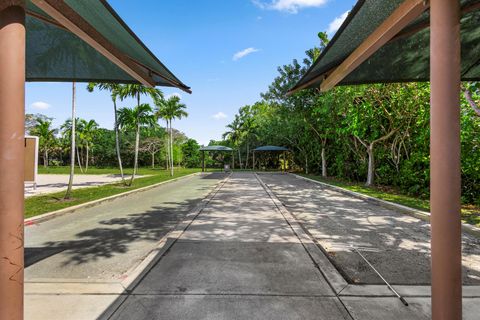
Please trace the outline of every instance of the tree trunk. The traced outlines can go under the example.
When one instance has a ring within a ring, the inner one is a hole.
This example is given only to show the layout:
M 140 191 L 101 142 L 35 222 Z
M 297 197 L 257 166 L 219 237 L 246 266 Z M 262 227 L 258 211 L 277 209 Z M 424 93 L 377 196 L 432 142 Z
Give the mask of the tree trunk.
M 48 151 L 46 148 L 44 151 L 44 167 L 47 168 L 48 166 Z
M 172 120 L 170 120 L 170 147 L 171 165 L 171 174 L 172 178 L 174 174 L 174 170 L 173 166 L 174 164 L 173 151 L 173 133 L 172 124 Z
M 154 152 L 151 154 L 152 158 L 152 169 L 154 169 L 155 163 L 155 153 Z
M 137 171 L 138 163 L 139 142 L 140 138 L 140 125 L 137 124 L 136 137 L 135 142 L 135 146 L 134 165 L 133 172 L 130 181 L 129 186 L 131 186 L 132 185 Z
M 305 156 L 305 174 L 309 174 L 308 165 L 308 158 L 309 157 Z
M 327 165 L 325 152 L 325 148 L 323 145 L 321 151 L 322 169 L 322 177 L 326 178 L 327 176 Z
M 122 163 L 120 151 L 120 143 L 119 134 L 118 123 L 117 112 L 116 99 L 113 101 L 114 105 L 114 123 L 116 150 L 118 163 L 121 177 L 122 181 L 123 184 L 126 185 L 125 178 L 124 180 L 124 175 Z
M 241 157 L 240 146 L 238 148 L 239 164 L 240 169 L 244 168 L 243 167 L 242 161 Z
M 464 94 L 465 98 L 469 104 L 475 112 L 477 116 L 480 116 L 480 109 L 477 104 L 473 99 L 469 90 L 468 89 L 464 89 Z
M 87 142 L 86 149 L 85 165 L 85 172 L 86 174 L 88 170 L 89 160 L 89 147 Z
M 73 82 L 72 85 L 72 118 L 71 139 L 70 162 L 70 173 L 68 185 L 66 193 L 64 197 L 64 199 L 70 199 L 72 191 L 74 174 L 75 158 L 75 142 L 76 134 L 75 130 L 76 124 L 75 125 L 76 120 L 75 109 L 75 82 Z
M 374 144 L 372 143 L 368 146 L 367 150 L 368 156 L 368 169 L 366 186 L 372 186 L 374 182 L 374 173 L 375 169 L 374 156 Z
M 78 165 L 82 174 L 84 173 L 81 162 L 80 158 L 80 154 L 79 149 L 77 144 L 76 148 L 77 158 Z
M 170 168 L 170 145 L 169 140 L 170 142 L 169 127 L 169 122 L 167 119 L 166 124 L 167 137 L 166 140 L 166 170 L 168 171 Z
M 247 140 L 246 151 L 246 157 L 245 164 L 245 168 L 248 169 L 249 155 L 249 145 Z

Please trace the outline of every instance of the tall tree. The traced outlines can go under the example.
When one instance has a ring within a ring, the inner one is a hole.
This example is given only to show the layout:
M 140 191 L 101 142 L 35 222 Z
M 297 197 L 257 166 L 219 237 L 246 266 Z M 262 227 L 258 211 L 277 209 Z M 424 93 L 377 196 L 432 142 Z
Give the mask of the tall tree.
M 132 175 L 129 183 L 130 187 L 133 183 L 135 176 L 137 172 L 138 164 L 138 156 L 140 140 L 140 133 L 142 127 L 152 127 L 156 125 L 155 117 L 152 112 L 153 110 L 149 104 L 140 104 L 132 109 L 128 108 L 122 108 L 118 110 L 119 118 L 118 116 L 119 124 L 120 128 L 126 130 L 135 130 L 135 145 L 134 166 Z
M 184 117 L 188 117 L 188 113 L 185 111 L 186 105 L 180 102 L 180 98 L 175 95 L 166 100 L 160 98 L 154 99 L 155 104 L 157 108 L 156 111 L 156 116 L 166 120 L 168 125 L 170 140 L 169 138 L 170 160 L 170 167 L 171 177 L 174 173 L 173 164 L 173 136 L 172 121 L 176 119 L 181 119 Z
M 79 128 L 80 126 L 81 130 L 79 133 L 79 139 L 84 147 L 85 147 L 85 172 L 89 171 L 88 170 L 89 162 L 89 152 L 91 149 L 92 145 L 95 135 L 99 128 L 98 124 L 95 120 L 91 120 L 87 121 L 83 119 L 80 119 Z
M 118 120 L 117 107 L 117 100 L 123 91 L 123 86 L 118 84 L 112 83 L 88 83 L 87 89 L 89 92 L 93 92 L 95 88 L 101 90 L 105 90 L 110 92 L 114 110 L 114 122 L 115 140 L 117 159 L 121 177 L 123 184 L 126 184 L 124 177 L 122 162 L 120 148 L 120 141 Z
M 31 134 L 39 137 L 40 143 L 40 149 L 43 155 L 43 161 L 44 167 L 48 167 L 49 156 L 49 152 L 56 142 L 55 135 L 57 133 L 57 129 L 52 128 L 52 121 L 48 120 L 37 119 L 36 124 L 33 128 L 29 129 Z
M 240 143 L 242 135 L 242 125 L 241 120 L 239 115 L 235 115 L 235 117 L 232 123 L 231 123 L 226 126 L 227 130 L 223 135 L 223 139 L 227 139 L 230 140 L 237 149 L 239 160 L 239 165 L 241 170 L 243 166 L 240 148 Z

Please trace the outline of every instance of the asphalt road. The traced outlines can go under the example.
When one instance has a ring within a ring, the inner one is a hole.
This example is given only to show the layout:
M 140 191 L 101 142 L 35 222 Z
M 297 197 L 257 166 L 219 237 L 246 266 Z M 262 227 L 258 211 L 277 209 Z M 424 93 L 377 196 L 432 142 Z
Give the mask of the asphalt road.
M 25 275 L 26 281 L 35 281 L 35 279 L 80 279 L 84 280 L 99 279 L 104 280 L 120 278 L 126 272 L 135 266 L 154 248 L 156 243 L 182 219 L 194 206 L 198 204 L 223 177 L 223 173 L 201 176 L 192 176 L 162 185 L 156 188 L 111 201 L 91 208 L 81 209 L 74 213 L 58 217 L 48 221 L 30 225 L 25 228 L 25 260 L 26 264 Z

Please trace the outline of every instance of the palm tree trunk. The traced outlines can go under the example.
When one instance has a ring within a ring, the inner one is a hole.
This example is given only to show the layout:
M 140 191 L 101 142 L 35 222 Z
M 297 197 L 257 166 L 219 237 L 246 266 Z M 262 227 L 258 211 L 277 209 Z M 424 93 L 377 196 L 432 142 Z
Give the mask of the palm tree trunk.
M 70 167 L 70 173 L 68 185 L 66 193 L 64 197 L 64 199 L 70 199 L 72 191 L 74 174 L 75 158 L 75 141 L 76 135 L 75 128 L 76 126 L 75 121 L 76 117 L 75 102 L 75 82 L 73 82 L 72 85 L 72 123 L 71 134 Z
M 118 124 L 117 108 L 116 103 L 116 99 L 113 101 L 114 105 L 114 123 L 116 150 L 117 158 L 121 177 L 122 181 L 123 184 L 126 185 L 126 182 L 125 182 L 123 169 L 121 156 L 120 149 L 120 142 Z
M 44 167 L 47 168 L 48 166 L 48 152 L 46 148 L 44 151 Z
M 242 161 L 241 157 L 240 146 L 238 148 L 239 164 L 241 170 L 242 168 Z
M 172 120 L 170 120 L 170 148 L 171 166 L 171 176 L 175 175 L 174 174 L 173 163 L 174 165 L 173 158 L 173 135 L 172 124 Z
M 169 141 L 170 137 L 169 132 L 169 123 L 167 119 L 166 122 L 166 129 L 167 133 L 166 144 L 166 170 L 168 171 L 170 168 L 170 145 Z
M 85 172 L 86 174 L 88 170 L 89 160 L 89 146 L 87 142 L 86 146 L 86 150 L 85 165 Z
M 137 125 L 136 138 L 135 143 L 135 147 L 134 166 L 133 173 L 131 177 L 130 184 L 129 183 L 130 187 L 132 185 L 137 171 L 138 165 L 138 155 L 139 149 L 140 131 L 140 125 Z
M 82 174 L 84 173 L 81 162 L 80 158 L 80 154 L 79 149 L 77 144 L 76 148 L 77 158 L 78 165 Z

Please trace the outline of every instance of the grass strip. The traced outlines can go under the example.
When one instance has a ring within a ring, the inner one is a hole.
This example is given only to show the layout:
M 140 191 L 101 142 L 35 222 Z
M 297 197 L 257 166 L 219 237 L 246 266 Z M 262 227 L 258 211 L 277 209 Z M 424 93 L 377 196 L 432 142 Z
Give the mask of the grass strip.
M 59 192 L 29 197 L 25 199 L 25 218 L 33 217 L 42 214 L 66 208 L 88 202 L 119 194 L 155 184 L 177 178 L 200 171 L 200 169 L 188 169 L 181 168 L 175 169 L 175 173 L 172 178 L 167 170 L 140 169 L 138 174 L 150 176 L 141 178 L 137 178 L 132 185 L 127 187 L 120 183 L 115 183 L 94 187 L 74 189 L 72 195 L 72 199 L 68 200 L 62 200 L 66 192 Z M 114 169 L 102 169 L 106 173 L 110 170 L 109 175 Z
M 403 205 L 412 208 L 429 212 L 430 208 L 429 200 L 419 198 L 402 194 L 392 188 L 379 186 L 368 187 L 360 183 L 350 182 L 345 181 L 333 178 L 324 178 L 320 176 L 313 175 L 299 174 L 299 175 L 321 182 L 343 188 L 348 190 L 391 202 Z M 480 227 L 480 208 L 472 205 L 463 205 L 461 214 L 462 222 L 478 227 Z

